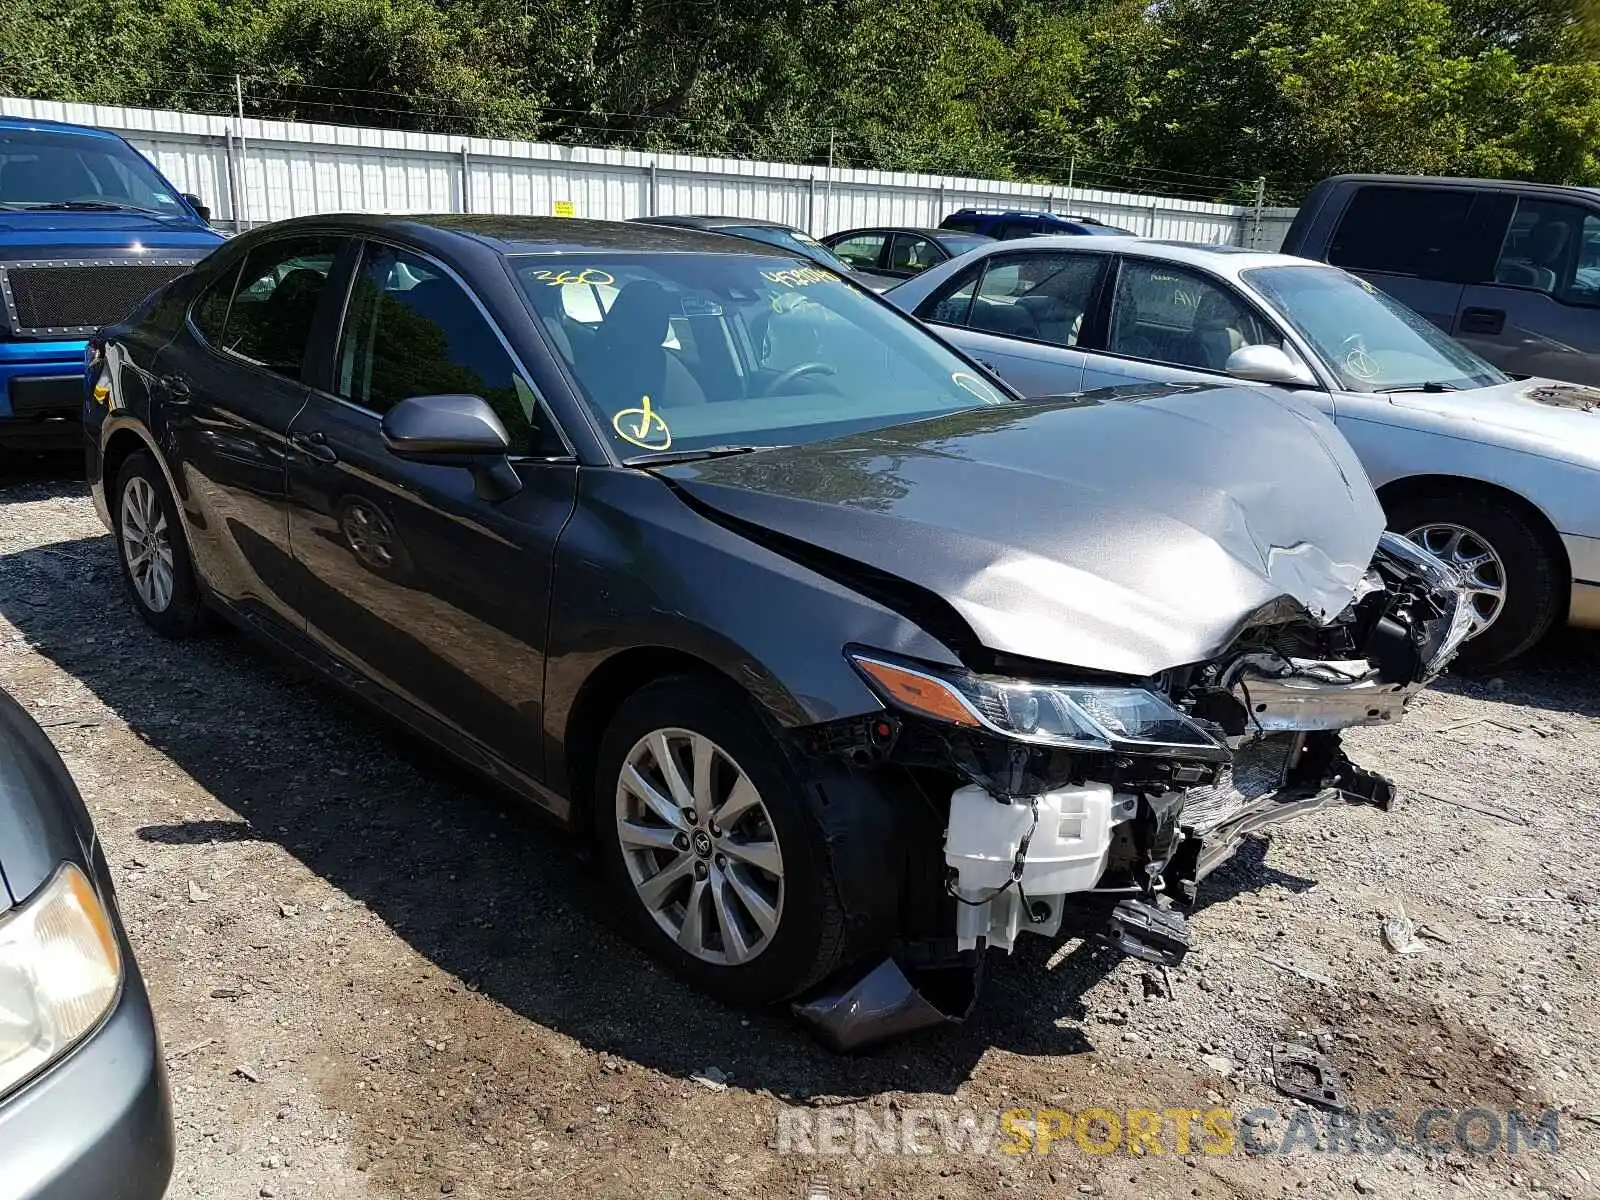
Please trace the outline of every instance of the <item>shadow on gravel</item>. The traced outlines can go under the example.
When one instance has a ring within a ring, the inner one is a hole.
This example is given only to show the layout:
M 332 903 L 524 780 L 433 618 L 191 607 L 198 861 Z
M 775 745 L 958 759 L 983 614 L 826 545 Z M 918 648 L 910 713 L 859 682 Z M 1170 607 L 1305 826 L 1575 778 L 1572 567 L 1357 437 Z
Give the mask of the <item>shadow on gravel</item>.
M 139 834 L 151 843 L 180 844 L 257 839 L 276 842 L 330 884 L 365 905 L 432 963 L 521 1016 L 605 1051 L 682 1078 L 715 1063 L 742 1083 L 791 1098 L 862 1096 L 886 1090 L 954 1091 L 991 1047 L 1026 1055 L 1070 1055 L 1094 1049 L 1075 1025 L 1085 1015 L 1077 995 L 1116 964 L 1116 954 L 1081 944 L 1049 968 L 1053 946 L 1034 938 L 1010 960 L 995 957 L 980 1007 L 971 1022 L 851 1060 L 826 1051 L 782 1012 L 740 1013 L 685 988 L 630 945 L 604 916 L 616 901 L 597 886 L 580 840 L 555 829 L 317 680 L 303 677 L 243 636 L 221 634 L 180 643 L 161 641 L 138 620 L 122 593 L 111 537 L 103 535 L 0 556 L 0 610 L 45 655 L 84 684 L 141 738 L 169 757 L 242 819 L 147 825 Z
M 84 480 L 85 461 L 82 450 L 38 452 L 11 451 L 0 449 L 0 503 L 21 499 L 38 499 L 53 496 L 82 496 L 87 486 Z M 18 495 L 15 490 L 33 484 L 26 495 Z
M 1560 627 L 1521 658 L 1491 671 L 1470 673 L 1455 670 L 1432 686 L 1440 690 L 1477 699 L 1485 699 L 1546 710 L 1555 713 L 1600 717 L 1600 690 L 1593 682 L 1600 671 L 1600 631 Z

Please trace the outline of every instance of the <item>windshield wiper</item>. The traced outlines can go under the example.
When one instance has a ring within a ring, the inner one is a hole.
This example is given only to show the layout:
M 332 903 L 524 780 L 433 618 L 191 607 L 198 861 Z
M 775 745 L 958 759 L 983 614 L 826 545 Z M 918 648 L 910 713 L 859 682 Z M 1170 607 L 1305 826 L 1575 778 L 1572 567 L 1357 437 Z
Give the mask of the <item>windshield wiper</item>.
M 719 445 L 699 449 L 669 450 L 633 456 L 622 460 L 622 465 L 630 467 L 641 467 L 698 461 L 733 456 L 782 447 L 767 445 Z
M 122 211 L 135 212 L 153 215 L 166 215 L 154 210 L 131 205 L 105 201 L 60 201 L 56 202 L 27 204 L 20 207 L 33 211 Z
M 1422 384 L 1379 389 L 1377 390 L 1384 394 L 1411 393 L 1440 393 L 1451 392 L 1460 390 L 1459 385 L 1441 381 L 1427 381 Z

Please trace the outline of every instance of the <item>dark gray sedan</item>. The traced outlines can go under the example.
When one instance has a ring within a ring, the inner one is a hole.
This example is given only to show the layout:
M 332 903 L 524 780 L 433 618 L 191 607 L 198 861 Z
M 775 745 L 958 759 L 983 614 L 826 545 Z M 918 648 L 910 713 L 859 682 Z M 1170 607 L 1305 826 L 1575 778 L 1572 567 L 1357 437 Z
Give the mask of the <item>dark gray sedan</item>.
M 110 873 L 86 808 L 61 759 L 39 726 L 7 695 L 0 691 L 0 1197 L 4 1200 L 154 1200 L 164 1194 L 174 1161 L 174 1135 L 167 1081 L 148 999 L 118 914 Z
M 902 313 L 809 260 L 743 239 L 638 224 L 507 218 L 329 216 L 285 222 L 237 238 L 92 347 L 88 473 L 139 614 L 163 635 L 190 635 L 213 613 L 261 635 L 564 821 L 592 831 L 614 900 L 646 944 L 696 984 L 742 1002 L 787 998 L 857 964 L 966 970 L 1019 934 L 1095 933 L 1151 961 L 1176 962 L 1187 943 L 1181 905 L 1246 831 L 1340 798 L 1387 805 L 1389 786 L 1351 764 L 1338 745 L 1341 727 L 1391 722 L 1449 658 L 1470 623 L 1453 576 L 1426 553 L 1393 536 L 1349 445 L 1311 405 L 1251 388 L 1177 386 L 1025 403 Z

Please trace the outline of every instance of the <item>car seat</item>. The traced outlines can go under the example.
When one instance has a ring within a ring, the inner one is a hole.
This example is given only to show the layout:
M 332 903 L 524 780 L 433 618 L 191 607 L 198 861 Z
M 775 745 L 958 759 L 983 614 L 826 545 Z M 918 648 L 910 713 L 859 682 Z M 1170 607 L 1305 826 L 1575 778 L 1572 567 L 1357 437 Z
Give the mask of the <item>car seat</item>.
M 664 344 L 670 325 L 670 299 L 664 286 L 652 280 L 635 280 L 621 287 L 594 339 L 594 352 L 584 382 L 594 400 L 610 411 L 634 407 L 647 395 L 662 408 L 706 403 L 707 397 L 699 382 Z
M 1192 365 L 1206 369 L 1223 371 L 1231 354 L 1246 344 L 1247 340 L 1242 332 L 1234 323 L 1238 315 L 1235 306 L 1218 293 L 1207 291 L 1200 301 L 1189 341 L 1188 351 Z

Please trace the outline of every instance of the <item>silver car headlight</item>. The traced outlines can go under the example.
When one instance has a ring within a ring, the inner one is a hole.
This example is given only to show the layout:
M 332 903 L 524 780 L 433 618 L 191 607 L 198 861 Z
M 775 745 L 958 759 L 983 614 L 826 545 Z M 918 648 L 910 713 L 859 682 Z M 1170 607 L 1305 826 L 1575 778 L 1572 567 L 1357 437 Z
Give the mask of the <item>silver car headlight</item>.
M 75 864 L 64 864 L 49 882 L 24 904 L 0 917 L 0 1096 L 59 1057 L 97 1026 L 114 1002 L 120 986 L 122 963 L 114 928 L 89 879 Z
M 866 653 L 851 653 L 850 659 L 879 695 L 893 706 L 944 723 L 981 729 L 1021 741 L 1059 747 L 1140 754 L 1177 755 L 1222 761 L 1231 757 L 1225 745 L 1195 721 L 1150 689 L 1129 686 L 1030 683 L 959 672 L 935 673 Z

